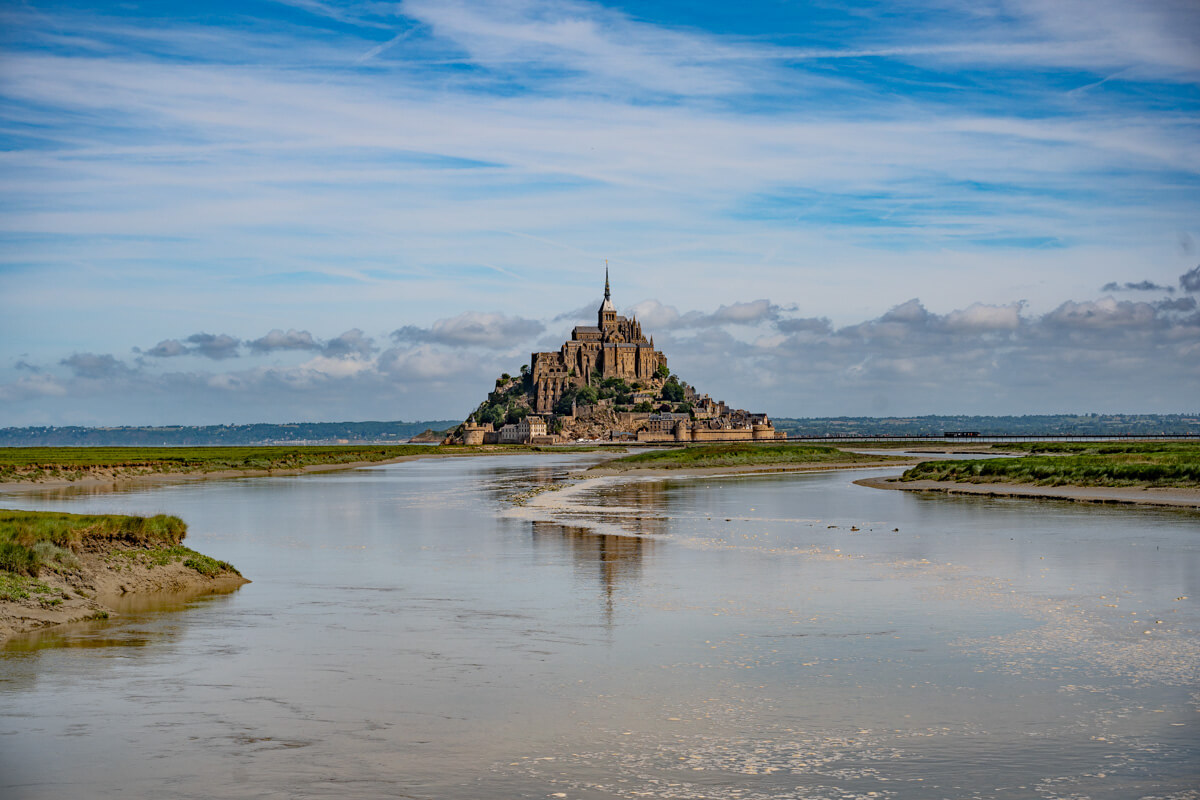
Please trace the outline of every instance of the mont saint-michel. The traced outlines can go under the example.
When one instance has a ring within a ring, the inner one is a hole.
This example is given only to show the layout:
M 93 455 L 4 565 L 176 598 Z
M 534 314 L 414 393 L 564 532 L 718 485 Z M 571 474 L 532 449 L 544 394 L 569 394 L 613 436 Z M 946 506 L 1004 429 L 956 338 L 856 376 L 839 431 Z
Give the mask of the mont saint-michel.
M 531 353 L 530 363 L 521 367 L 517 376 L 503 373 L 486 399 L 446 441 L 467 444 L 505 443 L 548 444 L 577 439 L 635 440 L 645 442 L 698 442 L 764 440 L 780 438 L 766 414 L 730 408 L 684 382 L 671 372 L 666 355 L 655 347 L 653 336 L 647 338 L 636 318 L 618 315 L 612 300 L 607 268 L 603 300 L 597 311 L 596 325 L 575 325 L 570 338 L 556 351 Z

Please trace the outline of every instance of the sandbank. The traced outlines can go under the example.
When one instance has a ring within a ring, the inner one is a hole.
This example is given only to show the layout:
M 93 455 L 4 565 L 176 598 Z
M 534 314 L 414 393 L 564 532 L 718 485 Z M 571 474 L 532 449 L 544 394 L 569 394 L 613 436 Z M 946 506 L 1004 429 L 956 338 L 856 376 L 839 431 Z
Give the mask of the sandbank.
M 856 480 L 855 484 L 867 487 L 915 492 L 940 492 L 950 494 L 1021 498 L 1063 500 L 1081 502 L 1200 508 L 1200 488 L 1167 487 L 1159 488 L 1117 487 L 1050 486 L 1010 483 L 966 483 L 928 480 L 902 481 L 897 477 L 878 477 Z
M 576 474 L 581 477 L 594 478 L 620 476 L 642 478 L 673 478 L 711 476 L 711 477 L 762 474 L 860 469 L 875 469 L 883 467 L 906 467 L 925 459 L 914 458 L 910 461 L 850 462 L 843 463 L 831 462 L 800 462 L 788 464 L 777 464 L 694 467 L 614 468 L 601 465 Z

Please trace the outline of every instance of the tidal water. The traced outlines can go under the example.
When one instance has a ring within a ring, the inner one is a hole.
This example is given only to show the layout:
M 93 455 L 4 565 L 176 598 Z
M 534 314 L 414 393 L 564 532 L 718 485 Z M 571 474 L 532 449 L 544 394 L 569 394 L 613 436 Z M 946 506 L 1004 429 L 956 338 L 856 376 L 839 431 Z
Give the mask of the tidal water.
M 916 495 L 857 487 L 851 481 L 888 470 L 572 485 L 514 508 L 509 498 L 564 479 L 595 456 L 542 454 L 420 461 L 304 477 L 234 479 L 110 493 L 0 496 L 0 507 L 179 515 L 190 524 L 189 546 L 235 564 L 254 582 L 228 594 L 130 606 L 119 618 L 17 639 L 0 650 L 0 797 L 9 798 L 773 798 L 1127 798 L 1200 799 L 1200 513 L 1052 502 Z

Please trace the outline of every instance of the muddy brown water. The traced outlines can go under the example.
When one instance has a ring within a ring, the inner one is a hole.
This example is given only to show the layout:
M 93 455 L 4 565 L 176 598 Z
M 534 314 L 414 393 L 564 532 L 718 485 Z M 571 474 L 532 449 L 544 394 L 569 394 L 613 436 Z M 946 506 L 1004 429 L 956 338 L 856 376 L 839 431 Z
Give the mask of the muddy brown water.
M 131 603 L 121 617 L 19 638 L 0 650 L 0 796 L 7 798 L 248 798 L 252 797 L 571 798 L 1197 798 L 1200 779 L 1200 516 L 1196 512 L 912 494 L 854 486 L 852 480 L 895 470 L 594 484 L 539 496 L 514 517 L 506 501 L 596 458 L 583 454 L 445 459 L 299 477 L 238 479 L 130 491 L 0 497 L 3 507 L 180 515 L 190 523 L 190 546 L 236 565 L 255 582 L 228 594 Z

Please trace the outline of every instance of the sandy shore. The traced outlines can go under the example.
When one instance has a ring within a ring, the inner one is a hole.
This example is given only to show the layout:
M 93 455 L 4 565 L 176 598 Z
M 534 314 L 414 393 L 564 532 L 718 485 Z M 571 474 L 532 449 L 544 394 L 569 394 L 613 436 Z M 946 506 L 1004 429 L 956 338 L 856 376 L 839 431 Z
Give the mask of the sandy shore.
M 502 512 L 504 516 L 534 522 L 545 522 L 567 526 L 585 527 L 599 534 L 626 536 L 645 536 L 637 529 L 645 527 L 644 522 L 661 519 L 641 508 L 612 505 L 596 506 L 589 501 L 590 494 L 604 487 L 632 483 L 705 478 L 715 479 L 778 474 L 838 471 L 856 471 L 886 467 L 904 468 L 909 462 L 880 462 L 837 463 L 817 462 L 776 465 L 752 465 L 699 468 L 691 467 L 667 469 L 616 469 L 600 467 L 571 472 L 568 482 L 539 488 L 515 497 L 512 506 Z
M 870 478 L 858 480 L 856 484 L 873 488 L 918 492 L 941 492 L 949 494 L 1064 500 L 1080 502 L 1126 504 L 1200 508 L 1200 488 L 1167 488 L 1044 486 L 1004 483 L 963 483 L 948 481 L 923 480 L 902 482 L 897 478 Z
M 45 589 L 30 590 L 28 598 L 0 602 L 0 643 L 14 635 L 79 621 L 105 618 L 118 613 L 117 609 L 130 607 L 130 598 L 163 594 L 191 596 L 230 591 L 250 581 L 231 571 L 210 578 L 178 561 L 156 565 L 150 548 L 111 543 L 103 546 L 90 548 L 75 554 L 79 566 L 61 573 L 46 570 L 36 579 Z

